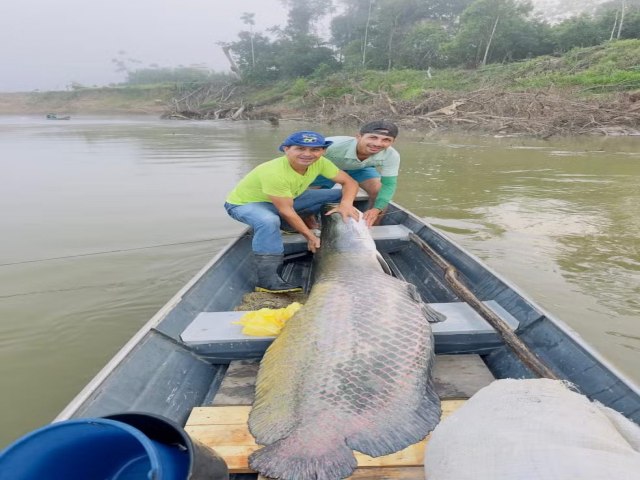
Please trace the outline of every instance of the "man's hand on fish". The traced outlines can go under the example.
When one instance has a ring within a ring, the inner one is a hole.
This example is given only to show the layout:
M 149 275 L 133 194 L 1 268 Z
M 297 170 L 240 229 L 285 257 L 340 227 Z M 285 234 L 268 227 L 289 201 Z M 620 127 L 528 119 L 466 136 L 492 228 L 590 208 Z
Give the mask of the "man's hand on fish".
M 345 222 L 347 222 L 349 218 L 353 218 L 355 221 L 359 221 L 361 217 L 362 212 L 352 205 L 346 205 L 340 204 L 339 206 L 328 211 L 325 215 L 330 215 L 334 213 L 339 213 L 342 217 Z
M 315 253 L 320 247 L 320 238 L 318 238 L 315 234 L 311 233 L 311 236 L 307 237 L 308 245 L 308 250 L 309 250 L 313 253 Z
M 381 212 L 381 210 L 377 208 L 373 208 L 364 212 L 364 219 L 368 227 L 371 227 L 378 218 Z

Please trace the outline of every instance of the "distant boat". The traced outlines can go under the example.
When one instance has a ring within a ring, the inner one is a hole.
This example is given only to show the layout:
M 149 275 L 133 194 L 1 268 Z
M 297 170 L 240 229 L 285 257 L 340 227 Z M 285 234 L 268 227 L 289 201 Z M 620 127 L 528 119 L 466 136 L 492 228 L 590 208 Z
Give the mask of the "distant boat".
M 59 116 L 55 114 L 47 114 L 46 117 L 47 119 L 52 120 L 70 120 L 71 117 L 67 115 L 68 116 Z

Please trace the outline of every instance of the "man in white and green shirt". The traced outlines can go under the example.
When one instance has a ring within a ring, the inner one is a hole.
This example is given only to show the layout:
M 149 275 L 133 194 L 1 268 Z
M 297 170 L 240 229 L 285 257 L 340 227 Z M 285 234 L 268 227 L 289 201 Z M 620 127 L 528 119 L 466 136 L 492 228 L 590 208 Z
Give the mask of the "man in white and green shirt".
M 257 267 L 258 281 L 255 290 L 279 293 L 301 291 L 302 287 L 289 284 L 280 277 L 279 270 L 283 262 L 284 248 L 280 228 L 282 219 L 307 239 L 309 251 L 315 252 L 320 246 L 320 240 L 303 218 L 313 218 L 326 203 L 340 203 L 326 214 L 339 213 L 345 218 L 352 217 L 358 220 L 360 213 L 353 205 L 359 185 L 348 175 L 323 156 L 331 142 L 318 133 L 309 131 L 300 131 L 289 135 L 279 148 L 285 155 L 264 163 L 256 167 L 239 182 L 226 199 L 225 209 L 232 218 L 249 225 L 253 228 L 252 248 Z M 342 185 L 342 190 L 308 190 L 309 186 L 320 175 Z
M 332 161 L 339 169 L 343 170 L 359 183 L 360 187 L 369 194 L 369 203 L 364 215 L 367 224 L 372 225 L 379 221 L 379 217 L 392 199 L 396 189 L 400 162 L 400 155 L 392 146 L 398 134 L 398 127 L 393 123 L 386 120 L 376 120 L 363 125 L 356 137 L 344 136 L 327 137 L 332 142 L 324 156 Z M 311 184 L 311 188 L 331 188 L 335 182 L 323 177 L 319 177 Z

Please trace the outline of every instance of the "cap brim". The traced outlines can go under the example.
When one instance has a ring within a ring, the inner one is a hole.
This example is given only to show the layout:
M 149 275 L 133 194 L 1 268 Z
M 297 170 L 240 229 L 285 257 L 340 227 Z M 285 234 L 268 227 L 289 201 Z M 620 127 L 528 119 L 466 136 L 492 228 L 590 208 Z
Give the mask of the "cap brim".
M 332 142 L 334 141 L 324 141 L 326 142 L 322 145 L 310 145 L 307 143 L 297 143 L 281 144 L 278 149 L 282 152 L 284 152 L 284 147 L 292 146 L 296 145 L 297 146 L 307 146 L 314 147 L 327 148 L 334 143 Z

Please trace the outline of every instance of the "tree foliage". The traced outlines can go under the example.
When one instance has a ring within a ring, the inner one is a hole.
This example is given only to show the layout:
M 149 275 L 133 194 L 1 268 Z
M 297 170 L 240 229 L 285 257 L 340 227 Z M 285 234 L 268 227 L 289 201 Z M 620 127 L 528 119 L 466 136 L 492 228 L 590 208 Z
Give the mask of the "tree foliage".
M 188 67 L 168 68 L 156 67 L 144 68 L 128 71 L 126 83 L 132 85 L 158 84 L 177 83 L 224 83 L 229 81 L 229 75 L 222 73 L 216 73 L 199 66 Z
M 262 83 L 329 73 L 341 68 L 386 70 L 407 68 L 421 70 L 461 66 L 471 68 L 490 63 L 516 61 L 542 55 L 566 52 L 573 48 L 589 46 L 616 39 L 640 38 L 640 0 L 612 0 L 579 16 L 568 18 L 552 25 L 535 14 L 531 0 L 334 0 L 281 0 L 288 12 L 286 25 L 266 32 L 253 32 L 254 14 L 247 12 L 241 18 L 250 30 L 240 32 L 236 41 L 231 44 L 231 51 L 246 81 Z M 332 18 L 329 39 L 325 40 L 314 32 L 318 21 L 334 10 L 334 6 L 340 6 L 339 13 Z
M 280 0 L 288 9 L 288 18 L 287 25 L 285 29 L 286 34 L 293 38 L 304 37 L 308 35 L 314 25 L 331 10 L 332 6 L 331 0 Z

